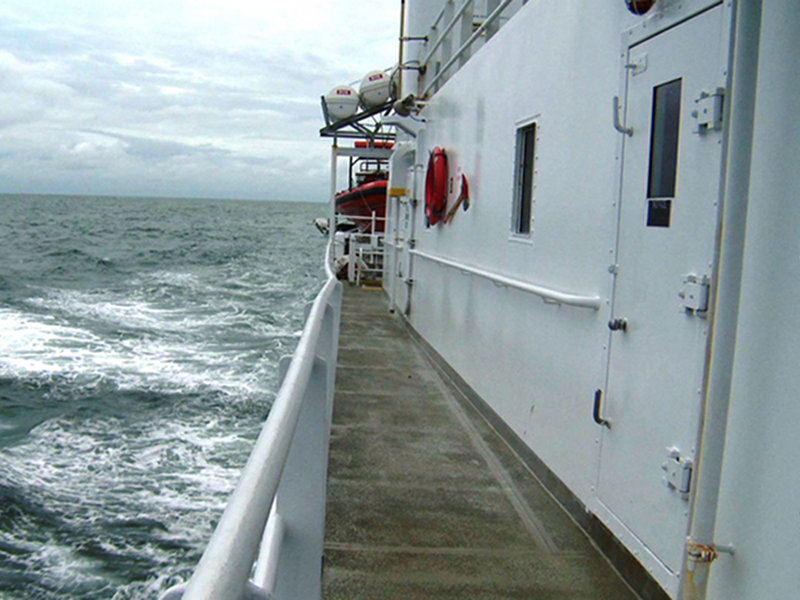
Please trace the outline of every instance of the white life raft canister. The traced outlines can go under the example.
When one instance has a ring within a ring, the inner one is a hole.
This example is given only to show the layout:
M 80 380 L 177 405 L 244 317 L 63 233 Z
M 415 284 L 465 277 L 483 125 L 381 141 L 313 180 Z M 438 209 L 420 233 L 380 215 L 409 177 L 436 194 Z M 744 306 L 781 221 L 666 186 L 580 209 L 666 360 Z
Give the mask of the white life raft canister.
M 365 108 L 372 108 L 383 104 L 390 99 L 391 93 L 391 77 L 382 71 L 376 70 L 367 73 L 362 80 L 359 89 L 361 100 Z
M 325 97 L 325 102 L 329 116 L 335 122 L 348 118 L 356 114 L 359 104 L 359 97 L 355 90 L 351 87 L 346 85 L 339 85 L 332 89 Z

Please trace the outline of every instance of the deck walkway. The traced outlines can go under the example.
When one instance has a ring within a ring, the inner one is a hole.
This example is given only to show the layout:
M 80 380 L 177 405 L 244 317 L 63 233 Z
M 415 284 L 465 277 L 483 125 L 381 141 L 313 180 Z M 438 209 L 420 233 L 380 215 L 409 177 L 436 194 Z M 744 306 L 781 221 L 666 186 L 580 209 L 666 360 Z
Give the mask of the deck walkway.
M 635 600 L 635 596 L 583 534 L 489 426 L 440 376 L 405 330 L 399 319 L 389 314 L 383 292 L 345 287 L 330 455 L 322 598 L 329 599 L 451 599 L 526 598 L 540 600 Z

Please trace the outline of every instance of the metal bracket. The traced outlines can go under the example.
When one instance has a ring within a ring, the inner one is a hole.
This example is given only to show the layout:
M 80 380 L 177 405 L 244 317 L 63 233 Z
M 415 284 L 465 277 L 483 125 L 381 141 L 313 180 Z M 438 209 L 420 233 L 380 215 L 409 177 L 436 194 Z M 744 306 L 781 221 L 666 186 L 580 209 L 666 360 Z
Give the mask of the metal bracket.
M 621 122 L 620 117 L 620 113 L 621 107 L 620 100 L 619 96 L 613 96 L 613 123 L 614 129 L 623 134 L 629 136 L 633 136 L 633 127 L 624 127 Z
M 625 69 L 628 69 L 633 76 L 640 74 L 647 70 L 648 64 L 648 56 L 645 52 L 644 54 L 634 57 L 629 62 L 624 65 Z

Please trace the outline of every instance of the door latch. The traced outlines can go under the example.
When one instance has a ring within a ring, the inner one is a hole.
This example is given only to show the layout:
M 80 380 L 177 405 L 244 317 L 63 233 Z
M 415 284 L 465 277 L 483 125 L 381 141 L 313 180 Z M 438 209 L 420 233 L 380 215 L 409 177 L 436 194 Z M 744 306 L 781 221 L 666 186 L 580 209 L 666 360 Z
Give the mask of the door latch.
M 677 447 L 667 448 L 667 459 L 662 465 L 662 469 L 665 473 L 664 477 L 664 481 L 667 487 L 674 490 L 681 495 L 682 499 L 688 500 L 690 490 L 693 464 L 693 460 L 687 457 L 683 457 Z
M 698 276 L 693 274 L 685 275 L 682 287 L 678 294 L 682 301 L 684 309 L 689 312 L 701 313 L 708 310 L 708 303 L 710 282 L 707 276 Z
M 709 92 L 703 91 L 697 99 L 695 99 L 696 109 L 692 111 L 692 115 L 697 121 L 697 128 L 696 133 L 702 135 L 712 131 L 718 131 L 722 129 L 723 119 L 723 101 L 725 93 L 725 88 L 719 87 L 713 92 Z
M 608 321 L 608 328 L 612 331 L 616 331 L 620 330 L 624 332 L 627 330 L 628 324 L 627 319 L 623 318 L 614 318 Z

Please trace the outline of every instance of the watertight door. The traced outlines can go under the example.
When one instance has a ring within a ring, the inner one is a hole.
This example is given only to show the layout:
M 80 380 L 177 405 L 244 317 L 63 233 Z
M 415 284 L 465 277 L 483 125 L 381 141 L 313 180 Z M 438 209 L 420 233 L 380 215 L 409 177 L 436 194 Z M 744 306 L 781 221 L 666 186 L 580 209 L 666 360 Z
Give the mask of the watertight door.
M 690 512 L 692 463 L 696 455 L 709 328 L 708 289 L 713 272 L 717 229 L 722 136 L 721 125 L 725 75 L 723 9 L 720 5 L 628 49 L 625 125 L 634 131 L 625 137 L 613 309 L 610 315 L 610 349 L 607 385 L 602 398 L 602 415 L 611 425 L 603 428 L 597 486 L 599 514 L 673 596 L 677 588 Z

